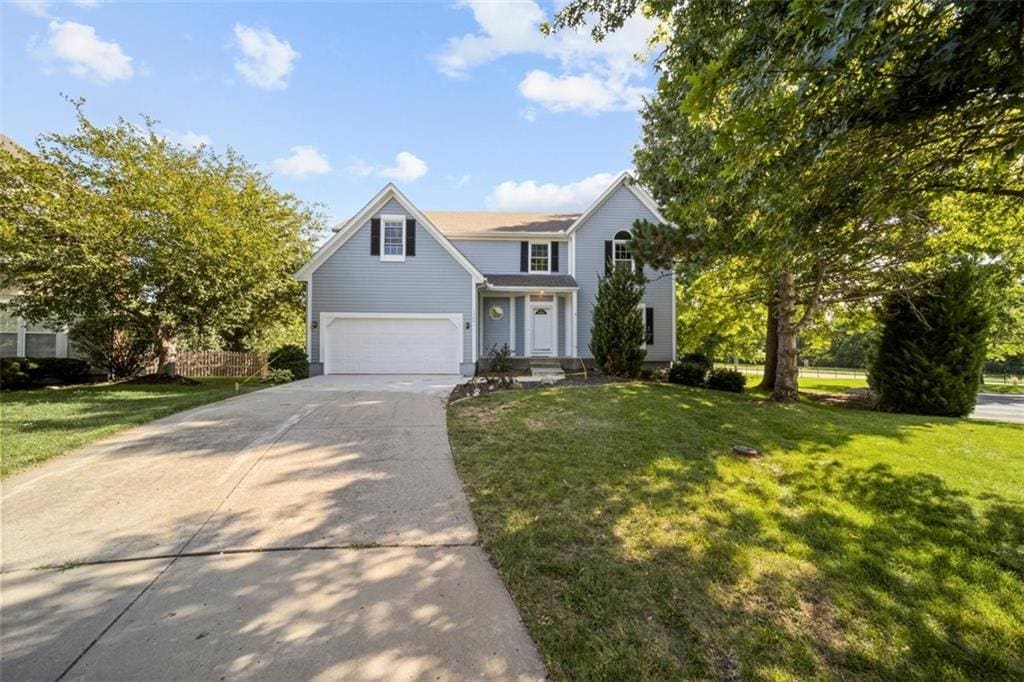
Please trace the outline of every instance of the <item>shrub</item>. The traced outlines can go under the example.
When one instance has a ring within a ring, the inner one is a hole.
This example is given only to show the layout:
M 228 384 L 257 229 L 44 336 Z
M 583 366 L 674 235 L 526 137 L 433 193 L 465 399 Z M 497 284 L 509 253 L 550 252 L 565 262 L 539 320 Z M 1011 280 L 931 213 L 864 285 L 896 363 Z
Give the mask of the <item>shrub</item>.
M 703 366 L 705 373 L 710 372 L 713 368 L 713 361 L 709 356 L 703 353 L 696 352 L 685 354 L 678 358 L 678 361 L 683 362 L 691 362 Z
M 512 368 L 512 352 L 508 344 L 504 344 L 500 347 L 495 344 L 490 348 L 491 360 L 490 367 L 492 372 L 502 374 L 507 374 L 511 372 Z
M 647 351 L 643 346 L 646 336 L 643 314 L 639 307 L 643 300 L 644 284 L 642 275 L 627 268 L 613 268 L 610 273 L 599 280 L 597 296 L 593 311 L 592 337 L 589 346 L 596 363 L 606 374 L 633 377 L 638 377 Z
M 31 362 L 27 358 L 5 357 L 0 360 L 0 388 L 7 390 L 17 390 L 27 388 L 31 386 L 31 380 L 28 371 Z
M 272 370 L 283 369 L 290 370 L 293 379 L 303 379 L 308 378 L 309 367 L 307 353 L 300 347 L 293 344 L 287 344 L 280 347 L 270 355 L 269 366 Z
M 84 382 L 90 375 L 89 363 L 73 358 L 36 358 L 11 357 L 0 360 L 0 384 L 6 389 L 20 389 L 49 384 L 65 385 Z
M 973 410 L 980 382 L 987 333 L 992 316 L 983 295 L 983 277 L 976 266 L 962 264 L 943 273 L 925 288 L 910 293 L 891 294 L 884 299 L 882 315 L 883 328 L 876 355 L 869 369 L 869 384 L 878 393 L 880 409 L 931 415 L 966 416 Z
M 135 376 L 158 357 L 158 343 L 152 331 L 143 320 L 125 316 L 103 316 L 92 318 L 84 318 L 75 323 L 69 334 L 78 350 L 92 366 L 106 370 L 114 379 Z
M 267 376 L 263 380 L 265 383 L 278 384 L 286 383 L 294 380 L 293 370 L 281 368 L 269 369 Z
M 700 387 L 704 386 L 708 370 L 703 363 L 697 362 L 690 360 L 681 360 L 672 364 L 669 370 L 668 379 L 671 383 Z
M 746 376 L 736 370 L 724 369 L 716 369 L 709 372 L 706 382 L 706 387 L 715 390 L 742 393 L 744 389 L 746 381 Z

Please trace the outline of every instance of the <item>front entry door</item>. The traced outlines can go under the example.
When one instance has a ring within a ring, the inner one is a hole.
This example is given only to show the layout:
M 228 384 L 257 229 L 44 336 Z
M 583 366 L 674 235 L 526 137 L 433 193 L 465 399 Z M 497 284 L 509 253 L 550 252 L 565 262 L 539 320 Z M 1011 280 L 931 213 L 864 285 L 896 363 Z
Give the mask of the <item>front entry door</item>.
M 549 305 L 535 305 L 532 311 L 532 355 L 552 355 L 554 322 L 553 307 Z

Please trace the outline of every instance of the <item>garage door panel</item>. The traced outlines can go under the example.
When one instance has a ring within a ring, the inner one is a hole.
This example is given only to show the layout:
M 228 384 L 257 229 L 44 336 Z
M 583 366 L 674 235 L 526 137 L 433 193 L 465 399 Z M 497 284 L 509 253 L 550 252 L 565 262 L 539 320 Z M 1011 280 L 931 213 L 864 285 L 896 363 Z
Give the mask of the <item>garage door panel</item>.
M 328 373 L 356 374 L 441 374 L 458 373 L 462 345 L 461 315 L 440 317 L 335 317 L 326 327 L 325 342 Z

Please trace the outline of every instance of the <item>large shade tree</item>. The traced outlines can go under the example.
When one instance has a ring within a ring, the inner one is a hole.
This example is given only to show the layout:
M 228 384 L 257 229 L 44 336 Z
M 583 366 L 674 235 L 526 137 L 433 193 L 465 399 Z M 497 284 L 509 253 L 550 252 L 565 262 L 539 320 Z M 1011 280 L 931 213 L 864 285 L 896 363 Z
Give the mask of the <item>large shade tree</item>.
M 578 28 L 590 21 L 596 40 L 619 27 L 630 14 L 641 10 L 659 20 L 662 45 L 657 93 L 644 109 L 644 136 L 635 156 L 638 175 L 664 206 L 669 225 L 644 225 L 635 231 L 634 255 L 652 264 L 662 266 L 682 256 L 711 268 L 725 259 L 742 257 L 752 273 L 773 284 L 778 347 L 774 397 L 786 401 L 796 397 L 798 336 L 825 302 L 865 299 L 896 288 L 916 286 L 921 264 L 937 257 L 950 227 L 934 207 L 947 199 L 968 203 L 973 196 L 1009 205 L 1024 198 L 1024 2 L 857 0 L 779 3 L 732 0 L 692 0 L 688 3 L 574 0 L 557 13 L 551 30 Z M 975 245 L 987 260 L 1004 258 L 999 238 Z M 980 237 L 1005 235 L 1014 227 L 989 221 Z
M 145 119 L 140 126 L 121 119 L 106 128 L 92 124 L 76 101 L 77 129 L 69 134 L 41 135 L 37 155 L 0 150 L 0 212 L 3 216 L 0 286 L 18 291 L 9 307 L 28 319 L 69 326 L 86 320 L 127 333 L 148 335 L 158 359 L 163 362 L 179 337 L 211 335 L 242 339 L 302 308 L 302 290 L 291 274 L 308 258 L 323 219 L 292 196 L 272 189 L 267 177 L 231 149 L 221 156 L 207 147 L 194 149 L 173 143 L 156 132 L 153 121 Z

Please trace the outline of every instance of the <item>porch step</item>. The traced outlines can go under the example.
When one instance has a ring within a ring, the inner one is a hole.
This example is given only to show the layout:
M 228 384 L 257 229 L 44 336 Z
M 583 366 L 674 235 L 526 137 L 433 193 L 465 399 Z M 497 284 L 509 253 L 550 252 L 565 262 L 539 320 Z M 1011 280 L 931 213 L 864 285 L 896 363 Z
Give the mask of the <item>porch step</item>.
M 538 368 L 556 368 L 561 370 L 561 360 L 558 358 L 531 358 L 529 362 L 531 369 Z

